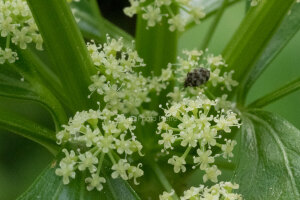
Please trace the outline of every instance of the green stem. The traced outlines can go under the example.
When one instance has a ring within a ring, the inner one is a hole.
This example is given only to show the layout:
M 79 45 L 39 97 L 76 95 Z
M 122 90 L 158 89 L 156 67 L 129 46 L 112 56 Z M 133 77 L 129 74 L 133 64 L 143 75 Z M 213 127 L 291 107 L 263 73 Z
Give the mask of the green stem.
M 53 64 L 51 66 L 53 70 L 59 78 L 74 111 L 75 110 L 81 110 L 85 109 L 91 105 L 87 97 L 89 93 L 88 87 L 90 83 L 90 75 L 94 73 L 94 66 L 76 22 L 69 6 L 66 1 L 56 0 L 49 0 L 45 1 L 35 0 L 26 0 L 29 6 L 36 23 L 43 38 L 47 52 Z
M 183 158 L 187 158 L 186 157 L 192 148 L 190 145 L 185 151 L 183 155 L 182 156 Z
M 105 153 L 102 152 L 100 156 L 99 164 L 98 165 L 97 174 L 99 175 L 103 162 L 104 161 Z
M 206 16 L 202 19 L 200 20 L 203 21 L 204 21 L 208 19 L 212 16 L 214 16 L 217 12 L 218 14 L 218 8 L 214 9 L 206 13 Z M 196 25 L 198 25 L 193 21 L 189 23 L 188 23 L 185 28 L 187 30 L 191 29 L 192 28 Z M 228 2 L 227 6 L 225 7 L 228 8 L 232 6 L 241 1 L 242 0 L 236 0 Z
M 29 48 L 28 49 L 19 51 L 21 52 L 18 53 L 23 55 L 22 56 L 25 61 L 26 58 L 26 62 L 30 63 L 33 68 L 34 68 L 35 74 L 36 77 L 40 77 L 39 80 L 44 83 L 43 84 L 43 85 L 47 85 L 48 89 L 53 93 L 55 97 L 60 100 L 64 106 L 71 110 L 72 109 L 70 106 L 71 104 L 68 97 L 66 95 L 61 82 L 59 79 L 40 58 L 33 49 Z
M 157 164 L 157 163 L 153 161 L 154 162 L 149 162 L 150 166 L 156 175 L 158 179 L 164 188 L 167 192 L 171 192 L 172 190 L 174 191 L 174 195 L 173 196 L 174 200 L 179 200 L 179 198 L 175 192 L 175 191 L 169 182 L 160 168 Z
M 283 19 L 287 14 L 291 7 L 295 1 L 293 0 L 273 0 L 271 1 L 260 1 L 259 6 L 249 10 L 235 33 L 230 40 L 222 54 L 228 65 L 226 71 L 234 70 L 233 79 L 241 83 L 247 78 L 255 66 L 255 64 L 262 55 L 262 52 L 265 50 L 271 39 L 277 31 Z M 228 99 L 231 99 L 235 95 L 237 90 L 240 87 L 235 87 L 228 95 Z M 215 93 L 220 91 L 217 89 L 213 89 Z
M 214 20 L 209 29 L 203 41 L 204 41 L 200 48 L 201 49 L 205 50 L 208 47 L 211 40 L 219 23 L 221 18 L 223 15 L 229 1 L 230 0 L 223 0 L 223 2 L 221 6 L 217 12 L 217 15 L 216 15 Z
M 113 156 L 111 152 L 108 152 L 108 155 L 114 166 L 114 164 L 117 164 L 116 161 Z
M 287 95 L 300 89 L 300 78 L 297 79 L 272 92 L 260 98 L 249 105 L 248 107 L 260 108 L 270 104 L 271 103 Z
M 10 46 L 10 37 L 11 37 L 9 33 L 6 39 L 6 48 L 9 48 Z

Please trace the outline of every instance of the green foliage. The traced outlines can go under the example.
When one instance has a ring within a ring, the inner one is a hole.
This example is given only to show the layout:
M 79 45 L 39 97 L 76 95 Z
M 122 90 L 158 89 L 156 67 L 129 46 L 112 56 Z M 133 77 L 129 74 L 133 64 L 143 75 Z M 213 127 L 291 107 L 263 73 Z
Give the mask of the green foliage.
M 74 106 L 73 110 L 80 110 L 84 108 L 88 105 L 87 98 L 88 94 L 89 76 L 93 68 L 93 65 L 90 57 L 88 54 L 84 41 L 69 7 L 66 1 L 54 0 L 43 2 L 35 0 L 29 0 L 28 2 L 41 34 L 43 36 L 46 48 L 51 58 L 53 70 L 60 79 L 67 94 L 67 95 Z
M 57 153 L 57 146 L 55 142 L 55 132 L 44 127 L 16 114 L 14 114 L 10 112 L 6 112 L 1 110 L 0 113 L 0 128 L 4 129 L 5 130 L 10 131 L 34 141 L 42 145 L 47 148 L 50 152 L 54 154 Z
M 258 199 L 256 200 L 271 199 L 281 200 L 288 199 L 299 199 L 300 179 L 300 158 L 299 160 L 300 148 L 298 142 L 300 138 L 300 131 L 284 119 L 275 114 L 260 110 L 251 110 L 243 113 L 243 124 L 240 135 L 238 164 L 233 177 L 233 181 L 240 183 L 240 191 L 243 195 L 245 199 Z
M 294 4 L 290 11 L 290 13 L 286 16 L 284 18 L 278 29 L 259 58 L 252 66 L 252 70 L 244 81 L 242 82 L 243 86 L 239 91 L 238 95 L 238 99 L 242 102 L 244 102 L 248 92 L 253 84 L 264 71 L 288 43 L 300 29 L 300 3 Z
M 229 70 L 235 69 L 234 78 L 241 83 L 252 69 L 255 62 L 259 58 L 266 47 L 268 43 L 272 37 L 276 32 L 280 24 L 284 17 L 288 12 L 292 4 L 296 1 L 292 0 L 285 1 L 285 0 L 274 0 L 270 1 L 262 1 L 259 6 L 251 8 L 243 20 L 240 26 L 234 35 L 224 51 L 224 57 L 227 62 L 229 66 Z
M 239 87 L 230 94 L 232 98 L 237 97 L 242 119 L 242 127 L 239 135 L 239 152 L 236 159 L 238 163 L 236 169 L 231 169 L 232 180 L 240 184 L 240 193 L 247 199 L 299 199 L 300 177 L 300 145 L 296 143 L 300 140 L 300 131 L 294 127 L 290 123 L 274 114 L 254 109 L 262 107 L 300 88 L 299 79 L 256 101 L 250 105 L 251 111 L 244 105 L 248 92 L 253 84 L 260 75 L 287 44 L 300 28 L 300 4 L 295 4 L 292 8 L 291 13 L 287 15 L 295 0 L 271 0 L 261 1 L 258 7 L 250 8 L 241 24 L 224 51 L 224 57 L 229 66 L 227 70 L 235 70 L 234 78 L 240 82 Z M 42 56 L 30 49 L 24 50 L 17 50 L 21 61 L 0 66 L 0 96 L 33 101 L 37 102 L 45 106 L 52 115 L 57 130 L 67 122 L 67 116 L 72 115 L 77 111 L 91 108 L 96 103 L 87 98 L 89 92 L 87 88 L 90 82 L 89 76 L 94 73 L 92 62 L 85 45 L 83 36 L 87 39 L 94 39 L 99 42 L 105 42 L 107 33 L 114 38 L 123 37 L 128 45 L 134 38 L 102 17 L 95 7 L 95 2 L 83 1 L 71 5 L 78 9 L 74 15 L 80 19 L 78 28 L 67 2 L 59 0 L 27 0 L 45 43 L 45 54 L 49 55 L 50 62 L 44 62 Z M 56 160 L 52 165 L 46 169 L 34 183 L 19 199 L 128 199 L 139 199 L 138 195 L 133 190 L 128 183 L 120 179 L 112 179 L 106 169 L 104 175 L 108 183 L 104 185 L 104 190 L 100 192 L 87 192 L 84 183 L 84 175 L 80 175 L 67 186 L 63 185 L 60 177 L 55 175 Z M 147 29 L 145 22 L 139 14 L 137 21 L 136 34 L 136 47 L 140 55 L 148 66 L 141 71 L 148 76 L 153 72 L 157 76 L 170 62 L 175 63 L 177 54 L 177 45 L 179 33 L 169 31 L 167 21 L 163 21 L 160 25 L 154 28 Z M 41 144 L 55 155 L 59 147 L 55 144 L 55 132 L 31 121 L 22 116 L 0 110 L 0 128 L 13 132 Z M 210 40 L 224 11 L 228 7 L 239 0 L 227 1 L 223 5 L 221 0 L 212 0 L 205 4 L 205 9 L 208 17 L 216 17 L 215 22 L 208 35 Z M 152 151 L 155 140 L 155 124 L 144 127 L 138 127 L 139 137 L 143 137 L 147 151 Z M 152 94 L 150 108 L 159 111 L 158 104 L 166 101 L 166 92 L 159 96 Z M 155 171 L 161 179 L 162 172 L 158 167 Z M 163 182 L 171 191 L 171 187 L 162 177 Z M 196 24 L 190 23 L 188 29 Z M 205 47 L 209 41 L 204 41 Z M 19 81 L 23 77 L 25 81 Z

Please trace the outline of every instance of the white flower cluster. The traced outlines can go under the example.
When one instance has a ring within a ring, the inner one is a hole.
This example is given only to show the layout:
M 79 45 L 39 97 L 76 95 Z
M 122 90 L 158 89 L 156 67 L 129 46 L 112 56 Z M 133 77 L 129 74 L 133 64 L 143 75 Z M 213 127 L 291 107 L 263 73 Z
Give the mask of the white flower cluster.
M 103 189 L 102 183 L 106 182 L 105 178 L 100 176 L 101 168 L 106 155 L 112 163 L 112 178 L 120 177 L 125 180 L 134 179 L 134 183 L 138 184 L 136 180 L 137 178 L 142 176 L 144 172 L 140 168 L 142 164 L 135 166 L 130 165 L 127 159 L 134 153 L 137 152 L 141 155 L 142 144 L 137 140 L 132 131 L 135 129 L 132 118 L 127 118 L 123 115 L 104 109 L 101 112 L 100 109 L 95 111 L 93 110 L 78 112 L 74 117 L 70 119 L 68 125 L 63 125 L 63 130 L 57 133 L 57 143 L 72 146 L 77 148 L 75 151 L 71 150 L 63 149 L 65 156 L 59 163 L 59 168 L 56 169 L 56 174 L 63 177 L 63 183 L 67 185 L 70 181 L 70 178 L 74 179 L 76 175 L 76 170 L 83 171 L 89 171 L 90 176 L 84 180 L 87 184 L 87 190 L 92 190 L 95 188 L 99 191 Z
M 36 24 L 29 8 L 27 4 L 26 0 L 0 0 L 0 31 L 1 37 L 6 38 L 6 48 L 0 48 L 0 65 L 7 61 L 11 63 L 15 62 L 18 58 L 17 53 L 13 51 L 10 47 L 11 42 L 18 46 L 22 49 L 26 49 L 28 44 L 34 42 L 37 50 L 42 50 L 43 39 L 39 33 Z
M 14 63 L 18 58 L 17 53 L 13 51 L 11 50 L 13 49 L 8 48 L 2 49 L 0 46 L 0 64 L 4 64 L 7 60 L 10 63 Z
M 98 73 L 92 76 L 91 79 L 93 83 L 89 87 L 89 89 L 92 93 L 97 92 L 106 104 L 106 108 L 113 110 L 117 110 L 124 114 L 129 113 L 134 115 L 141 114 L 139 109 L 143 102 L 150 102 L 150 98 L 148 96 L 151 91 L 155 91 L 158 93 L 167 86 L 168 82 L 167 81 L 171 76 L 171 74 L 167 74 L 163 71 L 161 77 L 145 77 L 140 73 L 136 72 L 134 68 L 145 66 L 143 59 L 139 57 L 136 51 L 130 48 L 125 46 L 121 38 L 117 40 L 111 38 L 107 35 L 107 43 L 101 45 L 97 45 L 94 43 L 88 43 L 87 46 L 95 66 L 96 66 Z M 147 114 L 154 114 L 156 113 L 145 111 Z
M 179 31 L 184 31 L 185 27 L 189 20 L 193 20 L 197 23 L 200 23 L 200 19 L 205 18 L 205 13 L 202 8 L 191 4 L 191 0 L 156 0 L 152 1 L 140 0 L 129 0 L 131 6 L 124 9 L 125 14 L 131 17 L 138 13 L 143 13 L 142 15 L 143 19 L 147 20 L 148 27 L 154 27 L 157 23 L 161 22 L 164 17 L 168 18 L 169 30 L 172 31 L 178 30 Z M 186 19 L 181 13 L 176 14 L 176 10 L 173 9 L 178 8 L 183 11 L 187 13 L 190 19 Z
M 158 143 L 164 147 L 163 152 L 171 153 L 174 148 L 185 148 L 185 152 L 181 155 L 173 155 L 168 161 L 168 163 L 174 166 L 174 172 L 177 173 L 186 171 L 186 159 L 190 152 L 191 153 L 198 156 L 193 156 L 193 169 L 197 166 L 206 173 L 203 177 L 203 181 L 211 180 L 213 183 L 218 181 L 217 177 L 221 174 L 221 172 L 214 163 L 215 157 L 222 156 L 227 159 L 233 156 L 232 151 L 237 141 L 224 139 L 225 143 L 219 143 L 217 140 L 222 138 L 225 132 L 230 134 L 232 127 L 240 126 L 237 114 L 229 110 L 218 110 L 214 107 L 218 104 L 215 100 L 210 100 L 204 95 L 200 95 L 195 99 L 185 98 L 180 102 L 174 103 L 168 108 L 164 110 L 165 116 L 162 117 L 162 121 L 158 125 L 158 129 L 157 133 L 161 135 L 162 139 Z M 218 154 L 213 154 L 211 147 L 218 147 L 222 152 Z
M 198 186 L 200 187 L 192 187 L 188 190 L 184 191 L 184 195 L 179 199 L 183 200 L 241 200 L 243 199 L 241 195 L 239 194 L 233 193 L 233 190 L 239 189 L 239 185 L 230 183 L 231 182 L 221 182 L 217 184 L 210 187 L 206 187 L 203 185 Z M 165 192 L 161 195 L 159 197 L 160 200 L 173 200 L 173 197 L 174 191 L 170 191 L 172 192 Z

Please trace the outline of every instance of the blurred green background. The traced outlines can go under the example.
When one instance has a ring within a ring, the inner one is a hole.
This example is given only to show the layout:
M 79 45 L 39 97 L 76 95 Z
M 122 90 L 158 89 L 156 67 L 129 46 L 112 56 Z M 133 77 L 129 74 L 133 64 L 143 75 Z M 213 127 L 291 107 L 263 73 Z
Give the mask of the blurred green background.
M 50 163 L 52 156 L 42 147 L 28 140 L 10 133 L 0 130 L 0 200 L 13 200 L 28 188 L 42 170 Z M 252 101 L 296 78 L 300 76 L 300 31 L 295 37 L 273 62 L 258 80 L 249 93 L 248 102 Z M 229 9 L 228 9 L 224 15 L 209 47 L 210 52 L 216 54 L 220 54 L 243 18 L 245 11 L 245 4 L 243 0 Z M 279 114 L 287 119 L 297 127 L 300 128 L 300 105 L 300 90 L 266 107 L 265 109 Z M 51 119 L 48 114 L 42 107 L 28 102 L 18 101 L 13 101 L 10 99 L 0 98 L 0 107 L 4 107 L 19 112 L 24 113 L 27 117 L 45 125 L 49 127 L 53 126 Z M 200 45 L 212 19 L 209 19 L 184 33 L 180 38 L 178 52 L 184 49 L 193 49 Z M 111 0 L 113 1 L 101 1 L 103 15 L 112 20 L 117 24 L 122 25 L 130 32 L 134 32 L 132 29 L 134 22 L 130 19 L 128 19 L 124 16 L 119 16 L 115 13 L 121 13 L 122 7 L 125 1 Z M 110 12 L 113 7 L 117 11 Z

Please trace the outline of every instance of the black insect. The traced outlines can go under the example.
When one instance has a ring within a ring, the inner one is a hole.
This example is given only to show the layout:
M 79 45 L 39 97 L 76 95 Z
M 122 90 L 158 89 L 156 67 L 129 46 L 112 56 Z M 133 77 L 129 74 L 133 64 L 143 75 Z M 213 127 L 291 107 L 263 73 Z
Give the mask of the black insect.
M 197 68 L 192 71 L 188 73 L 184 84 L 184 87 L 196 87 L 206 83 L 209 80 L 210 76 L 210 71 L 207 69 L 200 67 L 201 68 Z

